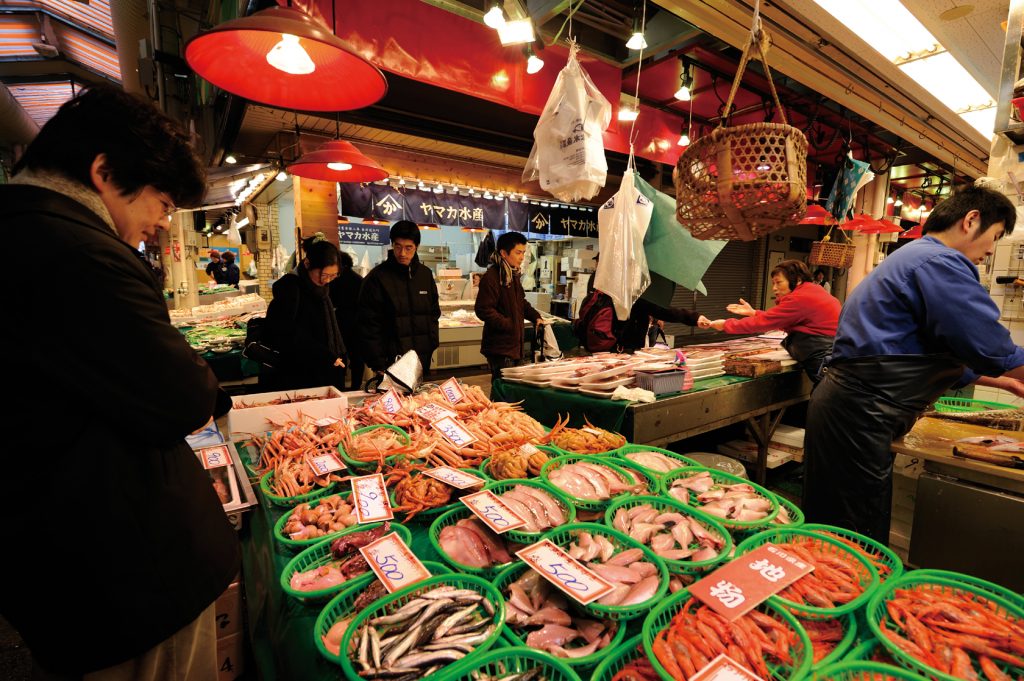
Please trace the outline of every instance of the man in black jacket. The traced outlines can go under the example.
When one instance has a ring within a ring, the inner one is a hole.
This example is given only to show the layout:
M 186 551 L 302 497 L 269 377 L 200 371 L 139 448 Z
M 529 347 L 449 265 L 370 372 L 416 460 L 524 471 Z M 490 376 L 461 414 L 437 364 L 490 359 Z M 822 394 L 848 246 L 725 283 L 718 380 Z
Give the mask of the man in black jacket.
M 420 358 L 425 376 L 428 372 L 433 352 L 439 345 L 438 321 L 440 316 L 439 296 L 431 271 L 419 261 L 417 254 L 420 238 L 418 226 L 409 220 L 395 222 L 390 231 L 391 248 L 386 261 L 375 267 L 365 278 L 360 295 L 358 316 L 363 342 L 362 347 L 367 365 L 376 372 L 384 372 L 399 356 L 413 349 Z
M 59 324 L 72 334 L 40 334 L 27 345 L 14 334 L 3 334 L 2 350 L 11 361 L 7 388 L 16 398 L 7 405 L 13 428 L 5 442 L 4 493 L 0 497 L 0 545 L 23 556 L 46 557 L 0 583 L 0 612 L 22 635 L 37 665 L 32 678 L 63 679 L 99 671 L 117 678 L 135 678 L 148 668 L 175 679 L 217 678 L 214 603 L 238 570 L 238 542 L 205 471 L 183 438 L 207 424 L 215 411 L 219 386 L 212 372 L 171 325 L 161 290 L 137 253 L 137 245 L 167 228 L 176 206 L 199 206 L 205 190 L 204 172 L 184 130 L 144 100 L 107 86 L 93 86 L 63 105 L 26 150 L 9 185 L 0 186 L 0 222 L 8 247 L 22 252 L 42 245 L 60 267 L 59 276 L 38 277 L 24 260 L 11 260 L 3 275 L 6 312 L 30 329 Z M 54 615 L 79 622 L 67 636 L 54 631 Z M 39 494 L 53 493 L 50 509 L 40 513 Z M 31 288 L 16 285 L 31 278 Z
M 362 342 L 358 329 L 358 300 L 364 278 L 354 271 L 354 261 L 348 253 L 339 252 L 339 276 L 329 283 L 330 296 L 334 306 L 338 323 L 348 355 L 348 367 L 351 372 L 350 390 L 360 389 L 365 363 L 363 359 Z

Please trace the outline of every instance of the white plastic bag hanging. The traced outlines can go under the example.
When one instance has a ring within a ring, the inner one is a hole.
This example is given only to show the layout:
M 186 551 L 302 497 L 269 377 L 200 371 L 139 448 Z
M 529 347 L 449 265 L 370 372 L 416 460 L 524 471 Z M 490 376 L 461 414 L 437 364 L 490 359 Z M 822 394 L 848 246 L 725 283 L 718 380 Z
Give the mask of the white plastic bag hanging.
M 237 225 L 237 216 L 232 216 L 229 228 L 226 233 L 226 237 L 229 244 L 236 246 L 241 245 L 242 241 L 239 229 Z
M 607 166 L 603 144 L 603 132 L 611 124 L 612 106 L 594 84 L 577 59 L 578 46 L 572 41 L 567 64 L 559 74 L 534 132 L 535 143 L 523 174 L 523 181 L 539 180 L 541 188 L 562 201 L 576 201 L 592 198 L 606 184 Z
M 618 192 L 601 207 L 598 212 L 600 258 L 595 277 L 594 287 L 612 297 L 618 320 L 627 320 L 632 306 L 651 283 L 651 279 L 643 244 L 653 211 L 653 203 L 639 192 L 634 183 L 635 171 L 632 152 Z

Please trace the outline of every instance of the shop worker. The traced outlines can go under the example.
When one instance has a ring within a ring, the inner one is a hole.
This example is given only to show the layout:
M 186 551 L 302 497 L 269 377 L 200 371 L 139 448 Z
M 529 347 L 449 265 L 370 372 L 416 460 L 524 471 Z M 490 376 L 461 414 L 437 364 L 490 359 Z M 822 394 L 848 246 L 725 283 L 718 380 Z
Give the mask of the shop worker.
M 1016 214 L 1013 204 L 1001 193 L 979 186 L 968 186 L 936 206 L 924 227 L 924 237 L 890 254 L 850 295 L 841 314 L 831 357 L 810 401 L 806 426 L 804 508 L 808 522 L 833 524 L 860 532 L 884 544 L 888 543 L 892 489 L 892 442 L 909 431 L 920 414 L 949 388 L 974 382 L 1024 395 L 1024 350 L 1013 343 L 1008 330 L 999 323 L 999 310 L 979 281 L 977 265 L 993 252 L 996 241 L 1014 229 Z
M 29 328 L 43 328 L 58 320 L 63 327 L 88 333 L 38 335 L 28 346 L 14 334 L 4 334 L 4 353 L 14 359 L 6 386 L 18 397 L 8 405 L 8 416 L 17 426 L 7 436 L 0 544 L 22 556 L 48 557 L 0 582 L 0 613 L 18 630 L 34 657 L 33 679 L 213 679 L 217 676 L 214 602 L 238 572 L 238 542 L 205 471 L 183 438 L 206 425 L 217 409 L 218 383 L 211 370 L 171 324 L 161 290 L 135 248 L 168 227 L 175 208 L 200 206 L 205 190 L 204 171 L 184 129 L 147 101 L 108 86 L 92 86 L 62 105 L 16 163 L 11 184 L 0 186 L 0 220 L 8 246 L 23 252 L 45 242 L 48 254 L 61 263 L 61 277 L 35 277 L 25 260 L 13 259 L 6 269 L 5 310 Z M 58 495 L 50 511 L 41 512 L 39 494 L 44 488 Z M 69 635 L 55 631 L 55 621 L 70 623 Z M 32 287 L 14 286 L 31 278 Z
M 391 249 L 385 261 L 374 268 L 365 277 L 360 295 L 358 316 L 365 362 L 375 372 L 384 372 L 398 357 L 413 349 L 419 357 L 425 376 L 428 372 L 432 356 L 439 344 L 439 327 L 440 309 L 437 288 L 430 269 L 421 263 L 417 255 L 420 238 L 419 228 L 415 222 L 404 220 L 395 223 L 390 230 Z
M 527 250 L 527 239 L 519 232 L 505 232 L 497 241 L 494 262 L 481 278 L 475 304 L 475 313 L 484 323 L 481 352 L 486 357 L 493 378 L 500 378 L 502 368 L 515 366 L 523 362 L 524 320 L 534 323 L 536 332 L 540 332 L 539 326 L 544 323 L 540 315 L 525 298 L 520 269 Z
M 801 366 L 813 382 L 818 382 L 822 365 L 831 350 L 837 327 L 841 306 L 840 302 L 814 281 L 806 265 L 799 260 L 782 260 L 771 272 L 772 289 L 777 306 L 763 311 L 756 310 L 741 298 L 739 303 L 726 306 L 729 312 L 746 318 L 709 320 L 702 316 L 698 321 L 699 328 L 710 328 L 732 334 L 751 334 L 779 330 L 788 332 L 783 345 L 789 353 Z
M 235 262 L 235 254 L 227 250 L 223 257 L 223 281 L 218 283 L 230 285 L 239 289 L 240 274 L 240 270 L 238 266 Z
M 206 266 L 205 271 L 211 280 L 219 284 L 223 283 L 224 274 L 223 273 L 223 264 L 221 260 L 221 256 L 219 250 L 211 249 L 209 253 L 210 262 Z

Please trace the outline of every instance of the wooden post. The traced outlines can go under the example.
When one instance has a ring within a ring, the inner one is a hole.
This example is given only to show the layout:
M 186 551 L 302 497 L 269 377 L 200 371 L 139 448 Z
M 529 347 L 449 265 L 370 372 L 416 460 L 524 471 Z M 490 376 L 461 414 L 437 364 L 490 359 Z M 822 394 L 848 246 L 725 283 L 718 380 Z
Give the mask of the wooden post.
M 338 215 L 337 206 L 337 185 L 332 182 L 326 182 L 293 176 L 293 191 L 296 227 L 303 239 L 310 237 L 321 231 L 335 246 L 340 246 L 337 224 Z

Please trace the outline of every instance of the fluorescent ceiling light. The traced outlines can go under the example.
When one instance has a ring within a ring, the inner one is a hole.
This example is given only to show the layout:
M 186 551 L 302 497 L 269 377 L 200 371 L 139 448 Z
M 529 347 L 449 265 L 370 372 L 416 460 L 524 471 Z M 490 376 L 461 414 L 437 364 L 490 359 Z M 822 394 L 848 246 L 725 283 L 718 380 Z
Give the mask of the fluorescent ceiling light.
M 642 32 L 638 31 L 634 32 L 626 43 L 626 47 L 631 50 L 639 50 L 646 49 L 648 45 Z
M 235 225 L 238 229 L 246 226 L 250 224 L 250 221 L 248 217 L 245 217 L 240 220 L 236 221 Z
M 531 20 L 529 18 L 513 21 L 507 21 L 502 26 L 497 29 L 500 41 L 503 46 L 519 44 L 531 43 L 535 41 L 535 35 L 533 25 Z
M 864 41 L 892 62 L 911 54 L 924 52 L 939 44 L 935 38 L 899 0 L 815 0 L 816 3 Z
M 987 139 L 992 137 L 994 133 L 996 121 L 996 106 L 960 114 L 961 118 L 970 125 L 977 130 Z
M 992 98 L 950 53 L 944 52 L 935 55 L 902 64 L 898 67 L 955 112 L 960 113 L 971 107 L 975 108 L 993 105 Z

